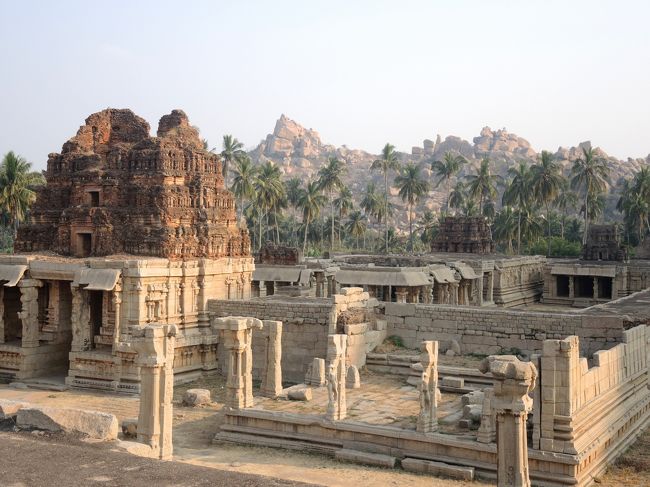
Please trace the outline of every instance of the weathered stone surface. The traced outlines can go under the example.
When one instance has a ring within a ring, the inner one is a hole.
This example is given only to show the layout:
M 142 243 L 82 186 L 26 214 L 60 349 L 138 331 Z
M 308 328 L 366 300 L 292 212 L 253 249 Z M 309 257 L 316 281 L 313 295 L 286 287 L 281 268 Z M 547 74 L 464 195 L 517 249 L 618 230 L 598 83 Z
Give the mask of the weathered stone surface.
M 304 384 L 299 384 L 291 387 L 286 390 L 287 396 L 288 399 L 294 401 L 312 401 L 312 388 Z
M 402 468 L 407 471 L 422 473 L 427 473 L 459 480 L 472 481 L 474 478 L 474 469 L 471 467 L 460 467 L 444 463 L 410 458 L 406 458 L 401 461 Z
M 302 252 L 300 248 L 281 245 L 277 245 L 271 242 L 267 242 L 261 249 L 257 260 L 260 264 L 279 265 L 297 265 L 303 262 Z
M 126 419 L 122 421 L 121 427 L 123 435 L 126 437 L 134 438 L 137 437 L 137 430 L 138 422 L 137 418 L 129 418 L 131 419 Z
M 119 426 L 115 415 L 101 412 L 64 408 L 53 408 L 37 406 L 32 406 L 19 409 L 17 417 L 17 426 L 24 429 L 34 429 L 55 432 L 62 432 L 80 434 L 96 439 L 105 440 L 112 440 L 117 438 Z
M 176 110 L 160 119 L 157 137 L 149 137 L 149 124 L 129 110 L 107 109 L 90 116 L 74 137 L 64 144 L 61 154 L 50 154 L 45 173 L 47 184 L 37 189 L 37 199 L 31 209 L 29 221 L 19 228 L 15 247 L 16 251 L 54 251 L 63 255 L 86 256 L 100 256 L 123 253 L 175 258 L 202 257 L 237 257 L 250 255 L 250 241 L 247 230 L 237 227 L 234 195 L 224 187 L 220 156 L 204 150 L 197 130 L 191 126 L 184 112 Z M 163 180 L 172 180 L 174 184 L 162 184 Z
M 0 399 L 0 421 L 8 419 L 14 418 L 18 415 L 19 410 L 25 407 L 29 407 L 29 403 L 4 399 Z
M 210 404 L 211 402 L 211 395 L 209 390 L 205 389 L 188 389 L 183 395 L 182 402 L 184 406 L 188 406 L 193 407 Z
M 348 449 L 341 449 L 334 452 L 336 460 L 381 467 L 388 468 L 394 468 L 396 464 L 396 458 L 392 456 L 374 453 L 365 452 Z
M 438 351 L 439 345 L 437 341 L 422 341 L 421 348 L 420 362 L 422 366 L 421 378 L 419 386 L 420 390 L 420 410 L 417 421 L 416 428 L 418 432 L 427 434 L 437 431 L 438 427 L 437 413 L 438 395 Z
M 444 387 L 459 388 L 459 389 L 464 387 L 464 378 L 448 376 L 441 378 L 440 385 Z
M 355 389 L 360 388 L 361 385 L 359 372 L 357 367 L 355 365 L 351 365 L 347 368 L 346 379 L 346 387 L 350 389 Z
M 491 235 L 491 231 L 486 219 L 481 217 L 465 217 L 457 216 L 453 217 L 447 216 L 442 222 L 439 230 L 435 238 L 432 243 L 432 252 L 442 252 L 482 254 L 489 254 L 494 253 L 495 249 L 494 243 Z

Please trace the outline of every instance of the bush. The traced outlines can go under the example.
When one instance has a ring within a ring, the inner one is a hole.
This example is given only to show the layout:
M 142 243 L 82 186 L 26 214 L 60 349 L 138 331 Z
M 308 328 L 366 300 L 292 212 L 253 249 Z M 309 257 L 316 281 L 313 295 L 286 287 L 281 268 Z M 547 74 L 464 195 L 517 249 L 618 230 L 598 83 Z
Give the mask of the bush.
M 567 240 L 560 237 L 551 237 L 551 257 L 577 257 L 581 255 L 582 249 L 581 243 Z M 546 238 L 538 240 L 540 241 L 528 245 L 524 250 L 525 253 L 532 255 L 546 255 L 548 248 L 548 242 Z

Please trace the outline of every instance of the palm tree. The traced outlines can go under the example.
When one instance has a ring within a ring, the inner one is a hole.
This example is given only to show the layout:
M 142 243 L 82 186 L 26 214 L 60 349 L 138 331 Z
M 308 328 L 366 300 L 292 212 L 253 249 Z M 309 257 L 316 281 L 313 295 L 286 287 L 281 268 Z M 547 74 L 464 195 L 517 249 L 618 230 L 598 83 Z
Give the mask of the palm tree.
M 570 210 L 575 210 L 578 200 L 577 194 L 569 189 L 567 182 L 564 178 L 562 184 L 562 189 L 558 195 L 554 204 L 560 211 L 561 237 L 564 240 L 566 221 Z
M 316 219 L 319 216 L 321 208 L 326 201 L 324 196 L 322 195 L 320 186 L 317 181 L 312 181 L 307 183 L 306 188 L 301 193 L 299 201 L 299 206 L 302 210 L 303 214 L 304 236 L 303 245 L 303 254 L 307 253 L 306 252 L 307 236 L 310 223 Z
M 445 208 L 447 212 L 449 208 L 450 191 L 451 192 L 450 184 L 451 178 L 457 174 L 463 165 L 467 162 L 466 158 L 459 154 L 455 155 L 450 151 L 447 151 L 444 155 L 442 161 L 438 160 L 431 162 L 431 169 L 439 179 L 436 185 L 436 187 L 444 180 L 445 182 L 447 197 Z
M 426 210 L 420 219 L 417 224 L 422 232 L 420 238 L 423 243 L 428 247 L 430 247 L 437 233 L 438 229 L 438 220 L 435 215 L 431 210 Z
M 483 209 L 485 201 L 489 199 L 493 199 L 497 195 L 497 191 L 496 187 L 497 183 L 500 179 L 498 175 L 493 175 L 490 170 L 490 161 L 488 158 L 484 158 L 481 162 L 476 174 L 473 174 L 466 176 L 468 182 L 467 186 L 469 191 L 470 196 L 479 202 L 479 213 L 483 215 Z
M 448 204 L 450 208 L 461 209 L 464 205 L 466 197 L 465 192 L 465 186 L 462 181 L 458 181 L 455 185 L 449 196 L 448 200 Z
M 259 249 L 261 249 L 263 239 L 262 236 L 262 218 L 266 217 L 267 232 L 269 225 L 269 216 L 273 213 L 276 232 L 276 241 L 279 241 L 279 231 L 277 221 L 277 211 L 276 211 L 286 197 L 285 188 L 284 184 L 282 183 L 280 169 L 272 161 L 268 161 L 259 168 L 257 177 L 255 181 L 255 200 L 259 210 Z
M 245 152 L 243 149 L 244 145 L 231 135 L 223 135 L 223 149 L 220 155 L 221 155 L 223 161 L 222 172 L 224 180 L 227 185 L 229 168 L 237 158 L 242 156 Z
M 36 194 L 32 188 L 41 185 L 45 184 L 45 180 L 41 173 L 31 171 L 31 163 L 27 162 L 23 157 L 16 155 L 13 151 L 9 151 L 4 157 L 0 165 L 0 208 L 8 217 L 9 222 L 13 228 L 13 236 L 16 237 L 17 230 L 19 223 L 24 220 L 31 204 L 36 200 Z
M 412 163 L 408 163 L 402 170 L 395 180 L 395 185 L 399 190 L 399 194 L 403 201 L 407 203 L 408 209 L 409 237 L 409 242 L 410 250 L 413 251 L 413 233 L 412 229 L 413 209 L 415 205 L 423 195 L 427 193 L 429 189 L 429 184 L 422 176 L 420 172 L 420 167 Z
M 346 224 L 346 228 L 347 232 L 355 238 L 356 242 L 356 248 L 359 249 L 359 237 L 364 236 L 367 229 L 367 217 L 358 210 L 351 213 L 348 220 Z
M 335 157 L 330 156 L 325 165 L 321 167 L 318 173 L 319 176 L 318 183 L 321 189 L 328 192 L 330 207 L 331 224 L 330 245 L 330 250 L 333 250 L 334 246 L 334 202 L 333 198 L 334 190 L 343 187 L 342 177 L 346 170 L 346 169 L 341 161 Z
M 507 244 L 507 254 L 513 254 L 513 240 L 517 237 L 517 233 L 519 228 L 519 222 L 512 207 L 508 206 L 504 206 L 502 210 L 498 212 L 494 221 L 494 229 L 493 236 L 496 241 Z
M 342 222 L 344 217 L 354 208 L 354 204 L 351 192 L 347 186 L 344 186 L 340 189 L 338 197 L 334 201 L 334 206 L 338 213 L 339 221 L 339 246 L 341 246 L 341 230 L 340 226 Z
M 575 161 L 572 168 L 571 188 L 575 190 L 581 188 L 584 192 L 584 230 L 582 244 L 586 244 L 589 221 L 589 203 L 592 199 L 593 195 L 600 193 L 605 189 L 608 181 L 609 169 L 605 160 L 599 157 L 592 147 L 587 148 L 583 147 L 583 156 Z
M 563 181 L 560 164 L 554 160 L 554 156 L 549 152 L 544 150 L 541 154 L 539 163 L 535 165 L 531 168 L 532 174 L 531 182 L 533 192 L 539 202 L 544 204 L 546 208 L 546 217 L 548 228 L 548 236 L 547 257 L 551 255 L 551 229 L 550 204 L 556 199 L 562 188 Z
M 257 168 L 253 164 L 251 158 L 246 154 L 245 154 L 235 160 L 233 171 L 234 176 L 231 190 L 235 196 L 239 199 L 239 219 L 243 216 L 244 199 L 248 200 L 252 198 L 255 192 L 255 180 L 257 172 Z
M 399 163 L 397 157 L 394 146 L 388 143 L 387 143 L 382 150 L 381 159 L 374 160 L 371 166 L 371 170 L 379 170 L 383 173 L 385 186 L 384 199 L 385 235 L 385 253 L 388 253 L 388 215 L 389 211 L 388 196 L 388 172 L 391 170 L 397 171 L 399 167 Z
M 521 248 L 521 216 L 527 214 L 532 195 L 531 188 L 531 172 L 525 161 L 520 161 L 518 165 L 508 169 L 508 175 L 512 177 L 503 194 L 502 201 L 504 205 L 514 205 L 517 209 L 517 254 L 520 254 Z

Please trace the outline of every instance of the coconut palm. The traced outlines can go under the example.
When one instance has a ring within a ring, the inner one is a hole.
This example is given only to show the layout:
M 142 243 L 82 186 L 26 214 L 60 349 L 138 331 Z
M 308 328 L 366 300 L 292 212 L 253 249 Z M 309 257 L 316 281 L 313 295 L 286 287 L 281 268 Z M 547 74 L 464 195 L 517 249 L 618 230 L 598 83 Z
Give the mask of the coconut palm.
M 578 198 L 577 194 L 569 189 L 567 182 L 564 178 L 562 181 L 562 189 L 555 200 L 554 204 L 560 211 L 561 237 L 564 240 L 566 223 L 569 211 L 573 212 L 578 202 Z
M 429 184 L 423 177 L 420 172 L 420 166 L 410 163 L 403 167 L 395 180 L 395 185 L 399 191 L 399 195 L 403 201 L 407 203 L 408 211 L 409 237 L 409 246 L 411 251 L 413 251 L 413 231 L 412 227 L 413 219 L 413 210 L 415 205 L 420 199 L 424 195 L 429 191 Z
M 348 215 L 348 213 L 352 211 L 354 207 L 354 204 L 351 192 L 347 186 L 343 186 L 340 190 L 338 196 L 334 200 L 334 207 L 338 213 L 339 221 L 339 247 L 341 244 L 341 230 L 340 226 L 342 222 L 344 217 Z
M 491 173 L 490 166 L 490 161 L 488 158 L 484 158 L 477 169 L 476 173 L 466 176 L 469 195 L 476 200 L 478 200 L 479 206 L 479 214 L 483 214 L 483 208 L 486 201 L 495 198 L 497 194 L 497 183 L 501 180 L 499 176 Z
M 426 210 L 420 219 L 417 223 L 418 228 L 422 231 L 420 237 L 421 241 L 428 247 L 430 247 L 437 233 L 438 229 L 438 220 L 435 214 L 430 210 Z
M 395 171 L 399 169 L 399 164 L 394 146 L 388 143 L 387 143 L 382 150 L 381 159 L 374 160 L 371 166 L 371 170 L 379 170 L 383 173 L 384 179 L 384 206 L 383 204 L 385 223 L 385 253 L 388 253 L 389 248 L 388 223 L 389 206 L 388 199 L 388 172 L 392 170 Z
M 9 222 L 13 229 L 13 235 L 15 239 L 18 226 L 25 218 L 29 208 L 36 198 L 36 194 L 33 190 L 34 186 L 44 185 L 45 181 L 41 173 L 31 171 L 31 163 L 27 162 L 23 157 L 16 155 L 13 151 L 9 151 L 4 157 L 0 165 L 0 208 L 7 215 Z
M 517 217 L 517 253 L 520 254 L 521 248 L 521 233 L 522 225 L 521 221 L 522 215 L 526 215 L 528 211 L 532 197 L 531 182 L 531 172 L 526 162 L 520 161 L 518 165 L 508 169 L 508 174 L 510 178 L 502 197 L 502 201 L 504 205 L 510 205 L 516 207 Z
M 273 215 L 276 234 L 276 242 L 279 242 L 279 231 L 277 221 L 277 211 L 282 204 L 286 197 L 285 187 L 281 179 L 281 175 L 279 167 L 269 160 L 260 166 L 254 186 L 255 190 L 255 203 L 259 209 L 259 237 L 258 248 L 261 249 L 263 239 L 262 236 L 262 219 L 266 219 L 267 232 L 269 225 L 269 217 Z
M 367 218 L 362 212 L 357 210 L 352 212 L 349 216 L 348 220 L 346 224 L 346 230 L 349 234 L 355 238 L 356 244 L 356 248 L 359 249 L 359 238 L 365 235 L 367 228 Z
M 303 243 L 303 254 L 306 253 L 307 236 L 309 229 L 309 225 L 319 216 L 321 208 L 325 204 L 326 199 L 321 192 L 321 188 L 317 181 L 312 181 L 307 183 L 306 188 L 301 193 L 299 200 L 299 208 L 301 208 L 303 215 L 304 236 Z
M 455 185 L 449 196 L 448 203 L 450 208 L 461 209 L 464 205 L 466 197 L 465 190 L 466 189 L 464 184 L 462 181 L 458 181 Z
M 436 187 L 443 181 L 445 182 L 447 197 L 445 208 L 448 212 L 451 189 L 450 186 L 451 178 L 456 175 L 467 161 L 466 158 L 459 154 L 454 155 L 451 151 L 447 151 L 444 155 L 442 160 L 432 161 L 431 168 L 435 175 L 439 178 Z
M 330 156 L 325 165 L 321 167 L 318 173 L 319 178 L 318 183 L 323 191 L 327 191 L 329 200 L 330 208 L 331 231 L 330 238 L 330 250 L 333 250 L 334 246 L 334 191 L 343 187 L 342 175 L 347 171 L 344 165 L 339 159 Z
M 257 173 L 257 169 L 253 164 L 251 159 L 246 153 L 236 159 L 233 168 L 233 182 L 231 188 L 231 190 L 235 196 L 239 201 L 239 219 L 243 216 L 244 200 L 250 200 L 253 196 L 255 192 L 255 180 Z
M 498 242 L 507 244 L 507 254 L 513 254 L 513 240 L 517 238 L 517 234 L 519 227 L 519 220 L 512 207 L 508 206 L 504 206 L 501 211 L 497 213 L 494 222 L 493 237 Z
M 230 167 L 238 157 L 241 157 L 245 152 L 243 149 L 244 145 L 231 135 L 224 135 L 221 155 L 223 163 L 222 168 L 222 172 L 225 183 L 228 181 L 228 175 Z
M 546 211 L 546 219 L 548 227 L 548 236 L 547 257 L 551 255 L 551 229 L 550 206 L 552 202 L 556 199 L 562 188 L 563 180 L 559 163 L 554 160 L 554 156 L 549 152 L 545 150 L 541 152 L 539 163 L 532 166 L 531 171 L 531 184 L 533 192 L 538 202 L 544 204 Z
M 584 191 L 584 226 L 582 242 L 586 244 L 590 216 L 589 203 L 597 201 L 592 197 L 604 191 L 607 185 L 609 174 L 609 168 L 605 160 L 598 156 L 592 147 L 587 148 L 582 147 L 583 156 L 574 162 L 571 172 L 572 177 L 571 182 L 571 188 L 575 190 L 580 190 Z

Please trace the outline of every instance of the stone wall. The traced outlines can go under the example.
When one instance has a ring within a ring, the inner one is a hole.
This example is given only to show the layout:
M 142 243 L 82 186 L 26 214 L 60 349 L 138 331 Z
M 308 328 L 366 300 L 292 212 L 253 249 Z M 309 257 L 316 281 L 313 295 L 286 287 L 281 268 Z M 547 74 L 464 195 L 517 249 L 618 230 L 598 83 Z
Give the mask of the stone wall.
M 460 344 L 463 353 L 477 353 L 489 355 L 507 350 L 517 349 L 530 353 L 542 350 L 543 341 L 549 339 L 561 339 L 569 335 L 576 335 L 580 337 L 583 353 L 588 354 L 610 346 L 621 339 L 624 327 L 624 318 L 617 316 L 604 316 L 563 313 L 547 313 L 464 307 L 456 307 L 440 305 L 385 303 L 386 320 L 388 324 L 388 335 L 395 335 L 402 338 L 406 347 L 416 349 L 423 340 L 440 340 L 442 350 L 446 350 L 453 339 Z

